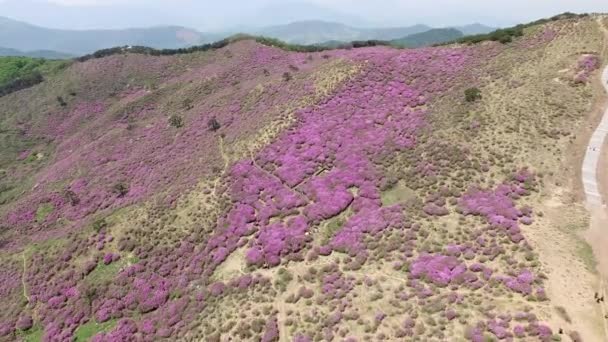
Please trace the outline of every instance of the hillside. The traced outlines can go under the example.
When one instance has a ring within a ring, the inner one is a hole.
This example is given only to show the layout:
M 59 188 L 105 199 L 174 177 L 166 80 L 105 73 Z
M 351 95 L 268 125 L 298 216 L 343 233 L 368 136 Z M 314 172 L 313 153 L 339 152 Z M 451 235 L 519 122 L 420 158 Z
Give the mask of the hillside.
M 190 29 L 176 26 L 126 29 L 122 30 L 88 30 L 76 31 L 51 29 L 36 26 L 2 17 L 0 17 L 0 46 L 23 51 L 42 50 L 50 50 L 72 55 L 80 55 L 90 53 L 103 48 L 128 45 L 141 45 L 162 48 L 177 48 L 209 42 L 218 39 L 216 35 L 205 35 Z
M 132 53 L 127 48 L 113 55 L 66 63 L 44 74 L 44 82 L 0 97 L 0 303 L 0 341 L 307 341 L 358 340 L 485 341 L 518 339 L 534 341 L 605 341 L 602 305 L 593 298 L 600 280 L 591 249 L 579 235 L 590 223 L 581 192 L 579 165 L 605 96 L 598 80 L 600 67 L 608 57 L 608 16 L 587 16 L 561 19 L 524 27 L 521 34 L 504 44 L 497 41 L 411 49 L 380 46 L 306 53 L 286 51 L 245 39 L 208 51 L 160 56 Z M 31 70 L 25 60 L 16 69 Z

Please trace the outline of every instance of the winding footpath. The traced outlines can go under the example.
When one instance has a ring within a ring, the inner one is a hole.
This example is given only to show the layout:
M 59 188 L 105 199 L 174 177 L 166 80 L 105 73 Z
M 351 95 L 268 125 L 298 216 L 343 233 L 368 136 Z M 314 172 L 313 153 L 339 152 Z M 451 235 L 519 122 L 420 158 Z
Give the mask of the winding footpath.
M 598 184 L 599 183 L 597 171 L 602 147 L 603 143 L 608 132 L 608 108 L 606 108 L 600 123 L 592 135 L 587 147 L 582 168 L 582 180 L 584 187 L 587 207 L 590 209 L 595 207 L 604 205 Z M 608 94 L 608 65 L 602 73 L 601 80 L 602 84 Z

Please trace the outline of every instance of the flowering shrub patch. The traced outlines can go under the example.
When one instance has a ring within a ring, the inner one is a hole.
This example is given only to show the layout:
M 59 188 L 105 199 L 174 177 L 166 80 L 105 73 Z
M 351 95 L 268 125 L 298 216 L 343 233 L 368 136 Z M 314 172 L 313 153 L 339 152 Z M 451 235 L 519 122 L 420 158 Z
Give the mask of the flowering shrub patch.
M 594 54 L 586 54 L 581 57 L 578 62 L 576 66 L 574 79 L 574 83 L 583 84 L 587 83 L 591 73 L 599 68 L 601 64 L 600 60 L 598 56 Z
M 462 275 L 467 269 L 465 265 L 459 262 L 457 258 L 452 256 L 436 255 L 427 255 L 422 255 L 412 263 L 410 270 L 411 276 L 415 278 L 425 277 L 430 281 L 441 286 L 446 286 L 454 279 Z
M 484 101 L 494 98 L 484 87 L 483 66 L 509 47 L 491 42 L 483 45 L 402 50 L 374 47 L 316 53 L 290 53 L 242 40 L 207 56 L 161 57 L 149 66 L 138 64 L 142 57 L 114 56 L 78 64 L 75 71 L 108 82 L 101 74 L 117 71 L 116 90 L 98 98 L 66 98 L 65 106 L 55 104 L 45 124 L 24 125 L 25 134 L 47 137 L 55 143 L 53 154 L 32 178 L 37 184 L 3 212 L 13 235 L 28 231 L 41 240 L 51 231 L 63 241 L 55 246 L 32 245 L 1 268 L 0 298 L 16 304 L 0 314 L 0 336 L 10 336 L 39 327 L 44 331 L 43 341 L 62 341 L 85 335 L 95 341 L 223 339 L 277 341 L 288 335 L 296 341 L 353 340 L 349 326 L 365 339 L 389 340 L 418 337 L 424 340 L 450 340 L 453 327 L 479 321 L 465 333 L 471 341 L 551 336 L 551 329 L 528 316 L 514 324 L 510 315 L 498 315 L 482 301 L 492 297 L 546 300 L 542 273 L 522 230 L 535 228 L 534 209 L 519 202 L 536 188 L 537 176 L 526 168 L 514 172 L 502 183 L 494 184 L 497 159 L 434 132 L 446 102 L 471 107 L 461 100 L 464 90 L 474 84 L 484 90 Z M 241 146 L 277 118 L 288 122 L 254 146 Z M 555 38 L 556 32 L 543 30 L 512 44 L 542 45 Z M 383 192 L 399 183 L 409 194 L 383 204 Z M 320 81 L 319 68 L 330 74 L 346 63 L 357 71 L 344 78 L 334 75 Z M 120 73 L 132 67 L 136 75 L 156 76 L 145 82 Z M 482 119 L 474 127 L 465 134 L 481 134 L 490 120 Z M 23 162 L 38 148 L 26 148 L 13 162 Z M 580 61 L 581 71 L 597 68 L 598 61 Z M 16 250 L 26 244 L 24 239 L 7 242 Z M 330 87 L 325 84 L 333 78 L 343 80 Z M 329 221 L 333 226 L 319 239 Z M 196 183 L 205 184 L 189 193 Z

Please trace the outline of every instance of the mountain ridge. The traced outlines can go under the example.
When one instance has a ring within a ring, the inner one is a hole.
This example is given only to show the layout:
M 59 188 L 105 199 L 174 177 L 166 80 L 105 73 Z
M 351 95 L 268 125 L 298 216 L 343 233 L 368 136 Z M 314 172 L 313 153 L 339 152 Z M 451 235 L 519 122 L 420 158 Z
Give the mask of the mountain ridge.
M 137 28 L 98 30 L 77 30 L 49 29 L 14 20 L 4 17 L 0 17 L 0 46 L 24 51 L 37 50 L 51 50 L 74 55 L 78 55 L 113 46 L 132 45 L 144 45 L 161 48 L 176 48 L 209 42 L 215 40 L 217 36 L 204 34 L 181 26 L 160 26 L 145 28 Z
M 51 50 L 43 50 L 21 51 L 16 49 L 0 47 L 0 56 L 19 56 L 35 58 L 56 59 L 69 59 L 75 57 L 75 55 L 60 52 Z
M 42 50 L 54 51 L 69 55 L 82 55 L 106 48 L 129 45 L 148 46 L 154 48 L 164 48 L 168 49 L 181 48 L 213 42 L 231 35 L 233 33 L 204 33 L 185 27 L 175 25 L 159 26 L 143 28 L 110 29 L 106 30 L 79 30 L 49 29 L 4 17 L 0 17 L 0 46 L 25 52 L 29 51 Z M 410 35 L 424 32 L 433 29 L 429 26 L 421 24 L 402 27 L 372 28 L 359 28 L 339 23 L 320 20 L 305 20 L 282 25 L 271 26 L 262 28 L 245 30 L 245 33 L 262 35 L 282 40 L 289 43 L 306 44 L 317 44 L 329 41 L 337 41 L 348 42 L 358 40 L 387 40 L 402 39 Z M 478 31 L 480 26 L 476 26 Z

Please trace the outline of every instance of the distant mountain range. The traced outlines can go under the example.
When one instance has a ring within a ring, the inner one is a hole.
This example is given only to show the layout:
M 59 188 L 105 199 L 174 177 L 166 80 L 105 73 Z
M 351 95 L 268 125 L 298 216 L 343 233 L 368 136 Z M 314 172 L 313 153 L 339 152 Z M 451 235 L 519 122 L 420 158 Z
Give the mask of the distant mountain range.
M 465 35 L 470 35 L 483 34 L 491 32 L 497 29 L 496 27 L 492 27 L 488 26 L 478 23 L 474 23 L 474 24 L 452 27 L 452 28 L 456 29 L 461 32 Z
M 64 53 L 51 50 L 41 50 L 25 51 L 21 51 L 16 49 L 0 47 L 0 56 L 20 56 L 36 58 L 57 59 L 68 59 L 76 56 Z
M 356 28 L 339 23 L 320 21 L 300 21 L 285 25 L 271 26 L 254 31 L 253 33 L 279 39 L 289 43 L 308 44 L 315 44 L 328 41 L 340 41 L 344 42 L 358 40 L 389 40 L 401 38 L 412 34 L 419 33 L 430 30 L 431 27 L 424 25 L 417 25 L 405 27 L 387 28 Z
M 280 39 L 289 43 L 306 44 L 315 44 L 331 42 L 348 42 L 356 40 L 382 40 L 387 41 L 402 40 L 410 36 L 429 32 L 422 36 L 413 38 L 414 41 L 424 41 L 434 35 L 433 43 L 438 43 L 458 38 L 464 35 L 487 33 L 496 29 L 480 24 L 474 24 L 446 29 L 435 29 L 429 26 L 421 24 L 411 26 L 387 28 L 358 28 L 334 22 L 316 21 L 300 21 L 294 23 L 263 28 L 255 31 L 253 33 Z M 446 34 L 446 38 L 441 38 L 441 34 Z
M 104 48 L 126 45 L 143 45 L 158 48 L 176 48 L 208 42 L 215 40 L 217 36 L 204 34 L 184 27 L 174 26 L 143 28 L 136 28 L 120 30 L 62 30 L 45 28 L 2 17 L 0 17 L 0 46 L 23 51 L 42 50 L 50 50 L 73 55 L 80 55 L 88 53 Z
M 463 37 L 464 35 L 462 31 L 452 28 L 444 28 L 440 29 L 433 29 L 423 32 L 410 35 L 399 39 L 391 40 L 391 44 L 404 47 L 414 48 L 452 41 Z
M 172 49 L 207 43 L 224 38 L 237 32 L 211 33 L 203 33 L 189 28 L 178 26 L 166 26 L 109 30 L 69 30 L 51 29 L 33 25 L 0 16 L 0 55 L 19 55 L 49 58 L 66 58 L 90 53 L 100 49 L 118 46 L 135 45 Z M 491 32 L 493 28 L 479 24 L 475 24 L 447 29 L 437 29 L 422 24 L 402 27 L 384 28 L 358 28 L 334 22 L 310 20 L 256 29 L 241 30 L 246 33 L 276 38 L 289 43 L 306 44 L 326 44 L 330 42 L 337 44 L 358 40 L 374 40 L 395 41 L 400 45 L 411 47 L 421 46 L 439 43 L 458 38 L 463 35 Z

